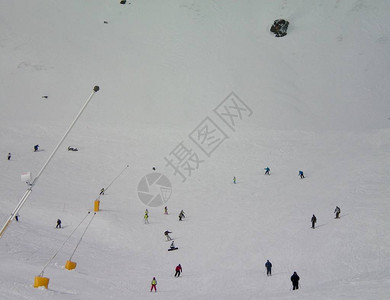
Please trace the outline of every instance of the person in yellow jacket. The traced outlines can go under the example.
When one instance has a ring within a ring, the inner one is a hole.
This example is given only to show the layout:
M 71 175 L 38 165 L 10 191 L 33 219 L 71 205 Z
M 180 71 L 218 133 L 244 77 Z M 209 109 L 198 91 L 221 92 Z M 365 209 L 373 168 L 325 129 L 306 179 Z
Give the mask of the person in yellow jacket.
M 154 288 L 155 292 L 157 292 L 156 288 L 157 282 L 156 278 L 154 276 L 153 279 L 151 282 L 151 287 L 150 291 L 151 293 Z
M 148 218 L 148 214 L 146 213 L 145 212 L 144 219 L 145 224 L 149 224 Z

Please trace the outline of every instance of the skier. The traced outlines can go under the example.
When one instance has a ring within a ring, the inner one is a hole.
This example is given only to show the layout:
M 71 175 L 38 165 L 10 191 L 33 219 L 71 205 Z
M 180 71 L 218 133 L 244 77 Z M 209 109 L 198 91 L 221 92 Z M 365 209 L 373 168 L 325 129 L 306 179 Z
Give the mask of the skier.
M 18 223 L 20 215 L 17 213 L 15 216 L 15 219 Z
M 168 215 L 168 209 L 166 205 L 164 209 L 164 214 Z
M 235 185 L 236 183 L 236 177 L 234 175 L 233 182 Z
M 149 224 L 148 218 L 148 214 L 146 213 L 145 212 L 144 218 L 144 222 L 145 224 Z
M 170 235 L 168 234 L 173 232 L 169 232 L 168 230 L 164 232 L 165 237 L 166 235 L 167 241 L 169 241 L 173 239 L 169 236 Z
M 105 187 L 101 188 L 99 196 L 100 195 L 104 195 L 105 189 L 103 188 Z
M 290 279 L 291 279 L 293 287 L 293 290 L 295 290 L 299 288 L 299 283 L 300 277 L 296 274 L 298 273 L 294 272 Z
M 157 292 L 156 288 L 157 282 L 156 278 L 154 276 L 153 279 L 151 282 L 151 287 L 150 291 L 151 293 L 154 288 L 155 292 Z
M 146 209 L 145 212 L 146 215 L 148 215 L 148 209 Z
M 174 276 L 176 277 L 180 277 L 181 271 L 182 273 L 182 268 L 180 264 L 177 266 L 176 266 L 175 270 L 176 272 Z
M 335 219 L 336 217 L 336 219 L 339 218 L 340 213 L 341 211 L 339 207 L 337 205 L 334 212 L 336 215 Z
M 265 174 L 263 175 L 270 175 L 269 171 L 270 173 L 270 169 L 271 168 L 267 167 L 263 170 L 265 170 Z
M 317 220 L 316 215 L 315 217 L 314 213 L 311 219 L 312 226 L 313 230 L 315 228 L 315 224 Z
M 303 171 L 299 170 L 299 172 L 298 177 L 299 175 L 301 179 L 305 178 L 304 173 L 303 175 Z
M 185 215 L 183 210 L 182 209 L 179 215 L 179 221 L 182 221 L 182 218 L 185 218 Z
M 267 270 L 267 276 L 271 276 L 271 272 L 272 264 L 268 259 L 267 262 L 266 261 L 265 266 Z
M 154 171 L 157 169 L 154 167 L 151 169 Z
M 11 153 L 8 153 L 8 157 L 7 157 L 9 161 L 11 158 Z
M 34 152 L 40 151 L 39 150 L 39 145 L 35 145 L 34 148 Z
M 61 220 L 59 219 L 58 218 L 56 228 L 61 228 Z

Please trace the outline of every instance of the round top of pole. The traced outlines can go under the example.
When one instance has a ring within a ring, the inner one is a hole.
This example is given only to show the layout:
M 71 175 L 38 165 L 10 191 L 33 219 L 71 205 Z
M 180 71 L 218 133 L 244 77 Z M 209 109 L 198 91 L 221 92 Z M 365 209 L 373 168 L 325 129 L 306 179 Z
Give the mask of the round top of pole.
M 96 92 L 99 91 L 100 87 L 99 89 L 99 86 L 95 86 L 93 90 Z

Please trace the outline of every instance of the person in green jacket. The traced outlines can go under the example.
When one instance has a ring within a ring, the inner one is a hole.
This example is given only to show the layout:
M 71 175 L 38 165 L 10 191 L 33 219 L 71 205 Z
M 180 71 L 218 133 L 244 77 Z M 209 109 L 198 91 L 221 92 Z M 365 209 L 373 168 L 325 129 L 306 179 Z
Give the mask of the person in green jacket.
M 150 291 L 151 293 L 154 288 L 155 292 L 157 292 L 156 288 L 157 282 L 156 278 L 154 276 L 153 279 L 151 282 L 151 287 Z

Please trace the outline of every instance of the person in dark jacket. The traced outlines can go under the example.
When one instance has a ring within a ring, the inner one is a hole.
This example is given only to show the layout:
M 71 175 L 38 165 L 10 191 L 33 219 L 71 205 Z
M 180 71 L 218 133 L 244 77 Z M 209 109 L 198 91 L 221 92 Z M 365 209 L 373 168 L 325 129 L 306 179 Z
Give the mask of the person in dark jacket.
M 59 219 L 58 218 L 56 228 L 61 228 L 61 220 Z
M 39 150 L 39 145 L 38 144 L 34 146 L 34 152 L 40 151 Z
M 169 241 L 173 239 L 169 236 L 170 235 L 168 234 L 173 232 L 169 232 L 168 230 L 164 232 L 165 237 L 166 235 L 167 241 Z
M 267 276 L 271 276 L 271 272 L 272 264 L 268 259 L 267 262 L 266 261 L 265 266 L 267 270 Z
M 317 220 L 316 215 L 315 217 L 314 213 L 311 219 L 312 226 L 313 230 L 315 228 L 315 224 Z
M 295 271 L 291 277 L 291 281 L 293 286 L 293 290 L 295 290 L 299 288 L 299 282 L 300 278 Z
M 341 210 L 337 205 L 334 212 L 336 215 L 335 219 L 336 217 L 336 219 L 339 218 L 339 217 Z
M 179 215 L 179 221 L 182 221 L 183 218 L 185 218 L 185 215 L 183 210 L 182 209 Z
M 8 153 L 8 158 L 7 156 L 8 160 L 11 160 L 11 153 Z
M 265 170 L 265 174 L 263 175 L 270 175 L 270 169 L 271 168 L 267 167 L 263 170 Z
M 174 276 L 177 277 L 179 277 L 182 271 L 182 268 L 180 264 L 177 266 L 176 266 L 175 270 L 176 272 Z

